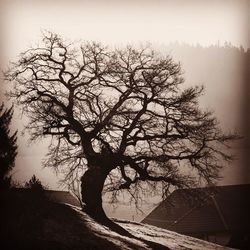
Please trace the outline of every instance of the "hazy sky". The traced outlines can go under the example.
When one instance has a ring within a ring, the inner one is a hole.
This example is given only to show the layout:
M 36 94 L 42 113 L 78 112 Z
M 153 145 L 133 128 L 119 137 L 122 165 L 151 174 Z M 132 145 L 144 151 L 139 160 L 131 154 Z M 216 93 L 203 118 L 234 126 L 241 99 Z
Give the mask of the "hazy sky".
M 249 47 L 249 2 L 245 0 L 198 0 L 192 1 L 186 0 L 180 1 L 162 0 L 136 0 L 132 1 L 106 0 L 78 1 L 74 0 L 68 1 L 49 1 L 7 0 L 1 2 L 0 10 L 1 22 L 1 61 L 3 68 L 9 60 L 15 60 L 17 55 L 23 50 L 36 43 L 41 37 L 41 30 L 49 30 L 57 33 L 71 40 L 97 40 L 107 44 L 120 45 L 147 41 L 159 44 L 165 44 L 176 41 L 207 46 L 227 41 L 237 46 Z M 33 172 L 52 188 L 57 188 L 54 177 L 50 170 L 41 170 L 41 160 L 46 150 L 46 145 L 41 143 L 28 149 L 25 147 L 26 139 L 19 139 L 21 144 L 17 161 L 16 174 L 22 180 L 28 179 Z M 18 127 L 23 127 L 20 121 Z
M 234 45 L 247 47 L 249 42 L 248 16 L 249 10 L 248 0 L 211 0 L 207 1 L 203 0 L 177 0 L 173 1 L 169 0 L 144 0 L 118 1 L 120 0 L 64 1 L 60 0 L 52 1 L 7 0 L 2 2 L 1 15 L 3 28 L 1 41 L 4 45 L 5 58 L 13 57 L 25 47 L 30 45 L 40 37 L 41 33 L 41 29 L 47 29 L 61 34 L 71 39 L 99 40 L 105 43 L 122 44 L 129 42 L 148 41 L 162 43 L 167 43 L 170 41 L 183 41 L 192 44 L 199 43 L 203 45 L 215 44 L 219 39 L 222 43 L 225 41 L 231 41 Z

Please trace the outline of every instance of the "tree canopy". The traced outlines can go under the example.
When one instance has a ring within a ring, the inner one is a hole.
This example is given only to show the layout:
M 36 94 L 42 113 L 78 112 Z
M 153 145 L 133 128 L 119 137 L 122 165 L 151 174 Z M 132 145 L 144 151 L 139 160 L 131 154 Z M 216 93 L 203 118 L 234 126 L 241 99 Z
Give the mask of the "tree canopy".
M 161 183 L 163 193 L 167 192 L 170 186 L 177 187 L 189 187 L 203 183 L 211 185 L 216 181 L 225 161 L 233 160 L 224 148 L 233 139 L 238 136 L 231 134 L 224 134 L 219 128 L 218 122 L 210 111 L 201 111 L 198 100 L 204 89 L 198 86 L 183 88 L 184 80 L 181 69 L 180 64 L 174 62 L 171 57 L 155 53 L 151 46 L 139 47 L 128 46 L 124 48 L 112 49 L 95 42 L 85 42 L 79 45 L 67 42 L 55 34 L 48 32 L 43 35 L 42 43 L 21 53 L 19 60 L 12 65 L 5 75 L 6 79 L 14 84 L 13 90 L 9 93 L 29 118 L 27 128 L 30 132 L 32 139 L 47 137 L 52 137 L 49 149 L 48 158 L 44 165 L 64 171 L 66 180 L 73 179 L 81 171 L 85 172 L 82 178 L 82 194 L 83 200 L 87 205 L 95 200 L 93 193 L 101 193 L 104 185 L 110 192 L 125 189 L 131 192 L 138 190 L 144 182 L 152 188 L 156 187 L 155 183 Z M 101 204 L 101 195 L 96 200 Z M 96 203 L 89 207 L 96 207 Z

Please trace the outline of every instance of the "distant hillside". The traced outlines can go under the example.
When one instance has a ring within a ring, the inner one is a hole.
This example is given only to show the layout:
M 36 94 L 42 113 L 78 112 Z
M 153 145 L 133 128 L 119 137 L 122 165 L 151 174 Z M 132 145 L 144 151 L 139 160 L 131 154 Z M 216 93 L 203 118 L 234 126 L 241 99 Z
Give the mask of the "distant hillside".
M 230 168 L 223 170 L 221 174 L 224 178 L 219 181 L 220 184 L 226 185 L 233 184 L 250 183 L 250 177 L 248 169 L 250 162 L 249 154 L 250 144 L 250 135 L 249 131 L 250 123 L 250 83 L 250 70 L 249 66 L 250 60 L 250 48 L 246 51 L 241 47 L 235 47 L 229 43 L 219 44 L 207 47 L 203 47 L 199 45 L 191 46 L 186 44 L 172 43 L 174 44 L 158 46 L 157 49 L 166 54 L 170 54 L 175 60 L 181 63 L 184 74 L 185 84 L 190 85 L 204 85 L 205 89 L 205 93 L 200 99 L 201 108 L 212 110 L 220 123 L 221 128 L 226 132 L 231 131 L 236 131 L 244 138 L 233 145 L 234 151 L 231 151 L 237 159 L 230 164 Z
M 125 221 L 115 221 L 121 226 L 127 230 L 130 236 L 123 236 L 99 224 L 94 221 L 77 207 L 72 206 L 65 204 L 54 203 L 49 201 L 44 197 L 33 193 L 20 194 L 13 192 L 1 192 L 1 212 L 0 216 L 1 222 L 0 228 L 1 242 L 0 248 L 7 250 L 13 249 L 62 250 L 94 250 L 98 249 L 103 250 L 124 250 L 155 249 L 159 250 L 163 249 L 184 250 L 190 249 L 197 250 L 216 250 L 229 249 L 220 246 L 165 230 L 147 225 Z
M 243 117 L 242 106 L 244 104 L 242 99 L 247 97 L 245 91 L 248 85 L 246 80 L 249 68 L 248 62 L 250 55 L 250 50 L 244 52 L 243 48 L 237 48 L 228 43 L 226 43 L 222 46 L 217 45 L 208 47 L 192 46 L 185 44 L 174 43 L 172 44 L 159 46 L 157 49 L 164 53 L 169 54 L 177 61 L 181 63 L 186 84 L 190 85 L 203 84 L 205 87 L 205 94 L 201 99 L 202 105 L 215 111 L 216 115 L 221 122 L 224 128 L 229 129 L 239 129 L 241 125 Z

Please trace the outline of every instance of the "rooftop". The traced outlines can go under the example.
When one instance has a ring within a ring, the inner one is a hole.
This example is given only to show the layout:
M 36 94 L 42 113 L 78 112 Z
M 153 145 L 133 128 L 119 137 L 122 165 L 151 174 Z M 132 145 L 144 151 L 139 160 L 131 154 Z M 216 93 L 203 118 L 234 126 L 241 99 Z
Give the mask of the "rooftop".
M 219 186 L 215 188 L 183 189 L 176 190 L 147 216 L 142 222 L 144 223 L 151 224 L 164 228 L 183 233 L 202 232 L 213 232 L 250 230 L 250 218 L 249 214 L 250 208 L 250 184 L 241 185 Z M 187 196 L 197 191 L 204 191 L 205 197 L 202 202 L 188 202 Z

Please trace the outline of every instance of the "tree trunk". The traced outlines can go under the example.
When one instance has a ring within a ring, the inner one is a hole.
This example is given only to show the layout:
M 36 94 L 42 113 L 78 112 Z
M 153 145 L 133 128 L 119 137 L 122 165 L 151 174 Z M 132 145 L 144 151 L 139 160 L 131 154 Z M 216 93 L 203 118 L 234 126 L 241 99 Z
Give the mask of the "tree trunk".
M 106 177 L 107 177 L 108 173 L 108 172 L 103 170 L 101 167 L 91 166 L 84 174 L 81 179 L 81 189 L 82 201 L 84 204 L 84 211 L 97 221 L 102 221 L 107 219 L 107 217 L 103 209 L 102 204 L 102 192 Z

